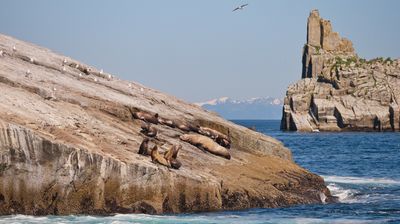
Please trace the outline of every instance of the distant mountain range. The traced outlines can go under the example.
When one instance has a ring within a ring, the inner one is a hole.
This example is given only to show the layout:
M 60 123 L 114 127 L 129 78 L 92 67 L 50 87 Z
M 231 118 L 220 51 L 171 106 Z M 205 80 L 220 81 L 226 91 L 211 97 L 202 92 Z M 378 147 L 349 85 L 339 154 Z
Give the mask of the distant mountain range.
M 197 105 L 202 107 L 207 110 L 213 111 L 217 113 L 224 118 L 233 120 L 234 119 L 281 119 L 282 114 L 282 110 L 283 100 L 277 98 L 267 97 L 257 97 L 249 99 L 241 100 L 232 99 L 228 97 L 222 97 L 220 98 L 214 99 L 204 102 L 194 103 Z

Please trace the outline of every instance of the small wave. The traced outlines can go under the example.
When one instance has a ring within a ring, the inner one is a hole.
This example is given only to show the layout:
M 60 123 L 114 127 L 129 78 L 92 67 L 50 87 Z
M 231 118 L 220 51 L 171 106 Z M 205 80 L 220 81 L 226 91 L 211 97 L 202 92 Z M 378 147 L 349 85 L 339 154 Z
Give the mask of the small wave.
M 318 224 L 322 223 L 341 224 L 360 224 L 377 223 L 376 221 L 372 220 L 351 219 L 326 219 L 308 218 L 295 218 L 297 219 L 293 219 L 293 222 L 295 224 Z M 388 221 L 390 220 L 380 220 L 380 222 L 383 222 Z M 287 223 L 293 223 L 291 222 L 289 222 Z
M 339 202 L 346 203 L 354 203 L 358 202 L 358 199 L 356 197 L 357 194 L 359 194 L 359 192 L 353 189 L 346 189 L 334 183 L 331 183 L 327 186 L 330 191 L 332 195 L 338 198 Z
M 359 177 L 341 176 L 323 176 L 324 180 L 327 182 L 341 183 L 354 184 L 396 184 L 394 185 L 400 184 L 400 181 L 398 180 L 391 179 L 387 178 L 365 178 Z

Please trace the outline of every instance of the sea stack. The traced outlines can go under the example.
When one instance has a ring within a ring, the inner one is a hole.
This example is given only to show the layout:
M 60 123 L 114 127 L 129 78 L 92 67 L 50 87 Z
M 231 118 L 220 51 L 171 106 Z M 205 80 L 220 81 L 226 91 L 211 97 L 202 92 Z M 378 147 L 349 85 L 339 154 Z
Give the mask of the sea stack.
M 307 25 L 307 41 L 303 49 L 301 80 L 289 86 L 284 101 L 281 129 L 286 130 L 311 132 L 320 131 L 339 131 L 343 130 L 356 131 L 399 131 L 400 121 L 399 111 L 400 95 L 400 59 L 382 58 L 382 57 L 369 60 L 365 60 L 356 54 L 351 41 L 341 37 L 338 33 L 333 31 L 331 22 L 320 17 L 318 10 L 312 10 L 308 18 Z

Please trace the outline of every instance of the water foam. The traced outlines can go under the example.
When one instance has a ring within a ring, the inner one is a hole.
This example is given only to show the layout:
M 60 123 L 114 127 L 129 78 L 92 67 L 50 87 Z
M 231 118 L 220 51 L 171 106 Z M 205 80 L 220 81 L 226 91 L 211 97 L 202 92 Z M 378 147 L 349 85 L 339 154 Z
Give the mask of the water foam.
M 356 196 L 359 192 L 353 189 L 346 189 L 334 183 L 331 183 L 327 186 L 330 191 L 332 195 L 338 198 L 339 202 L 346 203 L 354 203 L 358 202 Z
M 391 179 L 387 178 L 364 178 L 360 177 L 342 176 L 323 176 L 324 180 L 327 182 L 339 183 L 356 184 L 384 184 L 399 185 L 400 183 L 400 181 L 398 180 Z
M 216 217 L 212 215 L 210 216 L 197 215 L 181 216 L 165 216 L 134 214 L 127 215 L 118 215 L 106 217 L 82 216 L 54 216 L 38 217 L 22 215 L 7 216 L 6 218 L 1 218 L 0 223 L 10 223 L 14 224 L 25 223 L 37 223 L 44 224 L 57 223 L 61 224 L 84 223 L 124 224 L 164 223 L 165 224 L 176 223 L 180 224 L 197 223 L 207 224 L 216 223 L 238 224 L 247 223 L 251 224 L 272 223 L 303 224 L 330 223 L 336 224 L 338 223 L 342 224 L 353 223 L 375 223 L 377 222 L 358 219 L 351 219 L 341 218 L 337 219 L 325 218 L 291 217 L 284 217 L 280 218 L 270 217 L 255 217 L 251 218 L 246 216 L 239 216 L 239 221 L 237 217 L 232 217 L 229 215 L 224 215 Z

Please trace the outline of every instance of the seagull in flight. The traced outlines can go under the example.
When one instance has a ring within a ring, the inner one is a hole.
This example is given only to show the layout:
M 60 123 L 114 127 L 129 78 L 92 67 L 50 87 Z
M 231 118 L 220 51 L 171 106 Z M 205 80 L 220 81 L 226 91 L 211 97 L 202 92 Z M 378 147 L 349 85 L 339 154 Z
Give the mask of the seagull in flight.
M 243 10 L 244 8 L 245 7 L 249 4 L 244 4 L 242 5 L 237 7 L 231 12 L 233 12 L 237 10 Z

